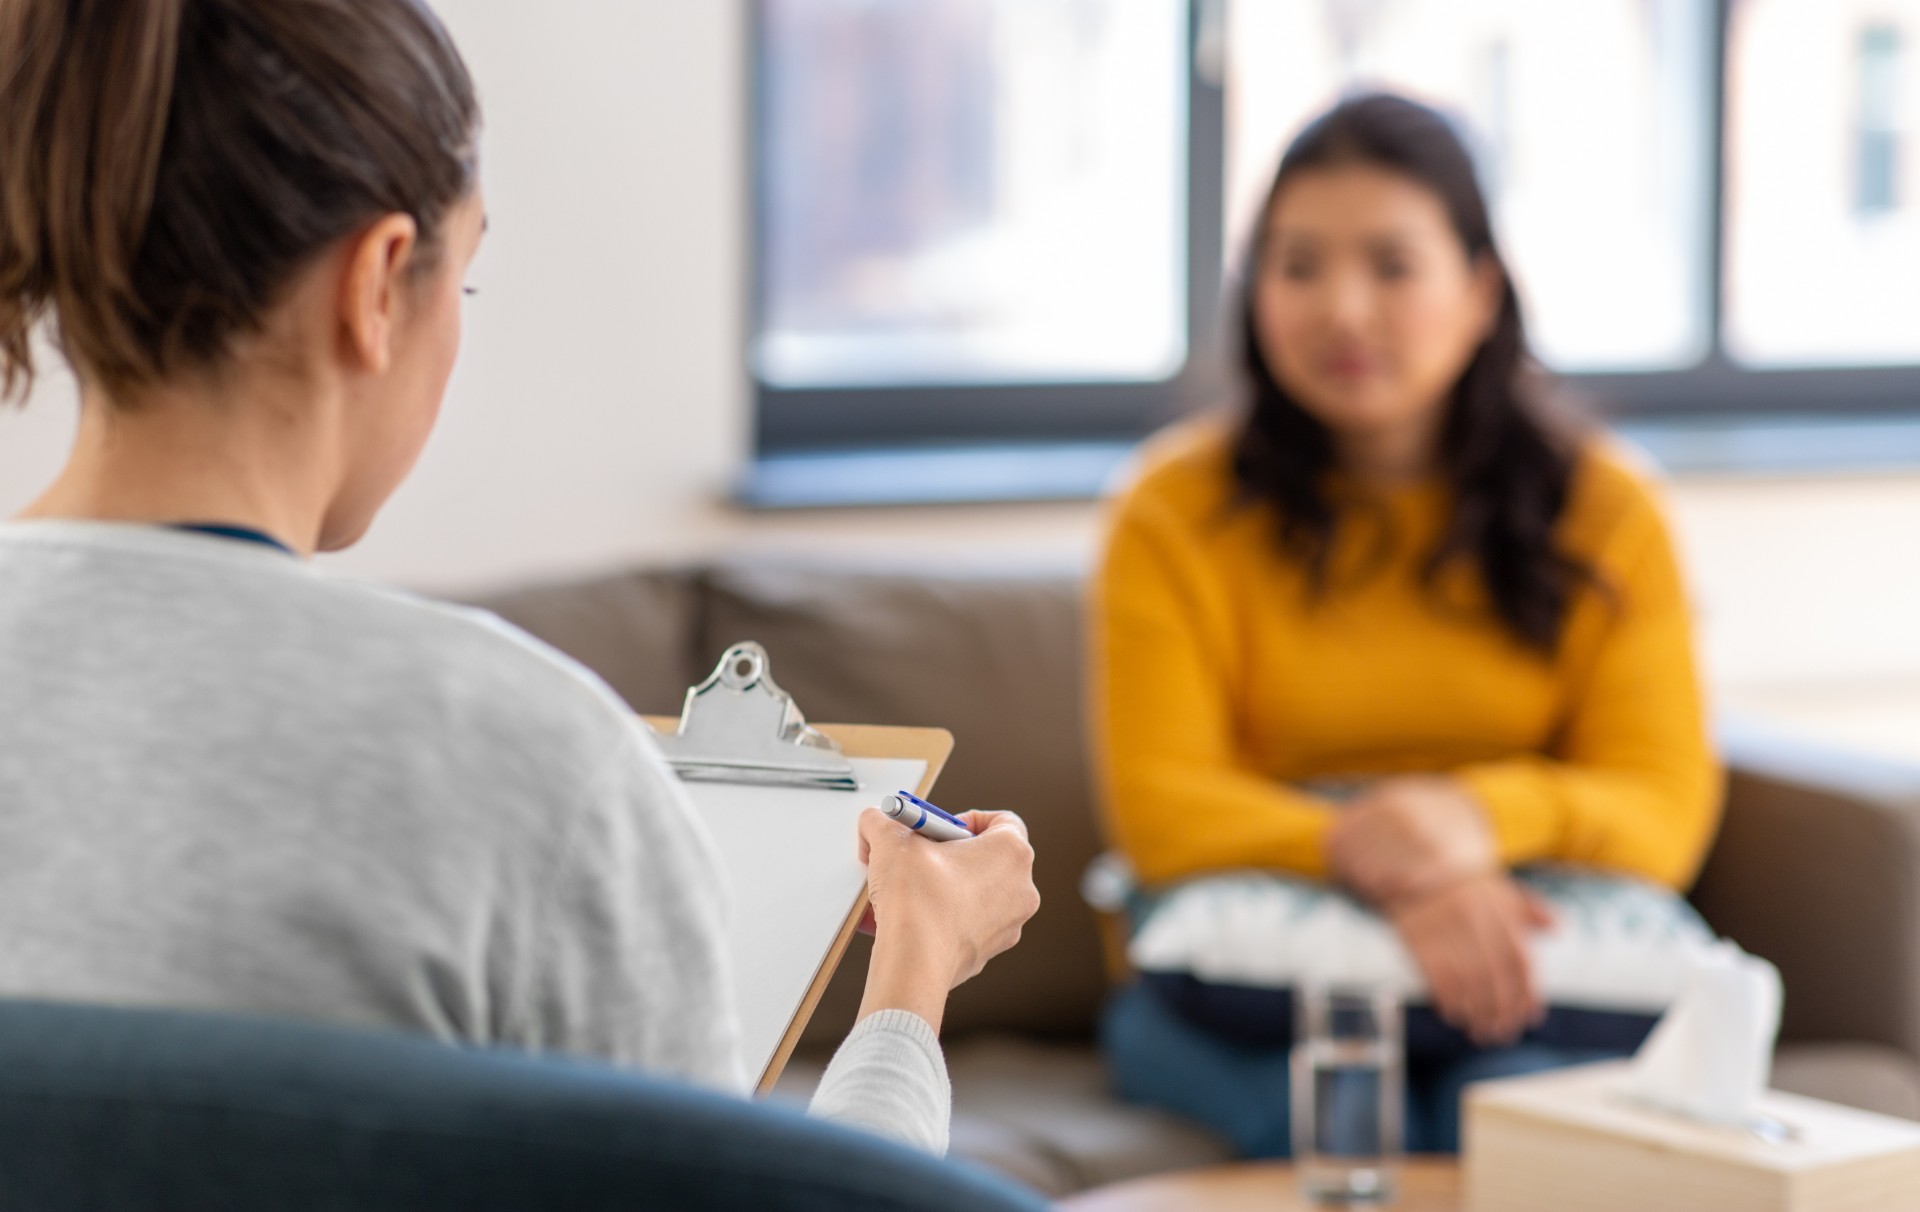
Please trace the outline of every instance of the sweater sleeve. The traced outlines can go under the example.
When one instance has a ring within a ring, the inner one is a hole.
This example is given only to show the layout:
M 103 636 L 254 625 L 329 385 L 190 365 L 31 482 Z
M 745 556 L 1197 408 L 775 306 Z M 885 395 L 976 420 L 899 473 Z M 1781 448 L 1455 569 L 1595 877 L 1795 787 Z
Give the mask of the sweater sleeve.
M 1488 809 L 1506 863 L 1555 860 L 1614 870 L 1680 889 L 1692 880 L 1719 821 L 1721 776 L 1711 749 L 1693 645 L 1690 615 L 1673 543 L 1658 510 L 1648 501 L 1620 536 L 1616 557 L 1600 567 L 1609 591 L 1584 604 L 1588 616 L 1569 624 L 1569 643 L 1576 625 L 1589 630 L 1578 642 L 1592 652 L 1572 689 L 1551 755 L 1531 755 L 1471 765 L 1454 772 Z
M 867 1016 L 856 1025 L 830 1061 L 808 1109 L 812 1116 L 857 1127 L 939 1156 L 945 1153 L 948 1142 L 952 1097 L 947 1067 L 936 1034 L 925 1020 L 905 1010 L 885 1010 Z
M 1233 694 L 1239 660 L 1226 588 L 1178 517 L 1148 492 L 1135 491 L 1116 513 L 1093 595 L 1092 713 L 1095 723 L 1095 757 L 1111 839 L 1144 882 L 1153 886 L 1208 872 L 1239 868 L 1273 869 L 1324 878 L 1324 841 L 1336 812 L 1331 804 L 1278 783 L 1248 766 L 1238 752 Z

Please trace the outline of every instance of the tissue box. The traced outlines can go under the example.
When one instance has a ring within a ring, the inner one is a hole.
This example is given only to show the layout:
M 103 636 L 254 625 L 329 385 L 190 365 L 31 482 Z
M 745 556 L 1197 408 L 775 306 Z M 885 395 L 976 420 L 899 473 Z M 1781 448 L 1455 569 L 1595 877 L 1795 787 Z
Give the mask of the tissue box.
M 1870 1212 L 1920 1209 L 1920 1124 L 1773 1091 L 1764 1094 L 1758 1115 L 1785 1127 L 1784 1135 L 1770 1140 L 1752 1131 L 1713 1127 L 1638 1107 L 1623 1094 L 1627 1067 L 1624 1062 L 1593 1065 L 1470 1086 L 1462 1135 L 1465 1212 Z

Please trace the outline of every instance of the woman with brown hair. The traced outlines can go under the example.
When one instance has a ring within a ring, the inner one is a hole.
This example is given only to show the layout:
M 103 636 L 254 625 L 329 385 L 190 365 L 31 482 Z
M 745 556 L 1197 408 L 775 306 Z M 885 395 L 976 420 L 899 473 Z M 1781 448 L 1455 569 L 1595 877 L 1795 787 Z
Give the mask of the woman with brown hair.
M 1156 441 L 1115 509 L 1097 589 L 1094 703 L 1110 833 L 1146 891 L 1135 924 L 1146 929 L 1170 891 L 1227 873 L 1252 871 L 1302 891 L 1298 905 L 1322 905 L 1328 888 L 1384 919 L 1423 986 L 1407 1032 L 1415 1143 L 1453 1148 L 1459 1090 L 1468 1080 L 1630 1049 L 1651 1017 L 1549 1015 L 1529 948 L 1553 916 L 1516 872 L 1542 863 L 1633 879 L 1679 930 L 1698 926 L 1671 891 L 1690 882 L 1714 830 L 1719 805 L 1687 610 L 1668 530 L 1647 484 L 1607 442 L 1554 416 L 1527 353 L 1521 315 L 1466 148 L 1439 113 L 1405 99 L 1375 94 L 1347 100 L 1305 128 L 1281 160 L 1246 262 L 1240 352 L 1247 403 L 1236 419 L 1188 424 Z M 1287 1002 L 1260 989 L 1157 973 L 1119 995 L 1107 1018 L 1107 1045 L 1122 1092 L 1214 1124 L 1250 1155 L 1288 1151 Z
M 455 1040 L 589 1054 L 742 1089 L 732 974 L 724 964 L 721 875 L 683 791 L 634 717 L 587 672 L 490 617 L 323 575 L 307 557 L 354 543 L 413 464 L 432 427 L 459 346 L 462 276 L 484 230 L 477 164 L 478 107 L 465 65 L 421 0 L 9 0 L 0 7 L 0 389 L 23 396 L 34 376 L 34 330 L 45 320 L 83 387 L 78 436 L 60 476 L 0 537 L 0 920 L 5 938 L 0 994 L 281 1014 L 408 1028 Z M 1023 827 L 1007 814 L 980 814 L 974 838 L 933 848 L 871 811 L 857 842 L 868 857 L 878 934 L 862 1017 L 823 1081 L 814 1110 L 942 1149 L 950 1101 L 936 1032 L 948 990 L 1014 941 L 1037 902 Z

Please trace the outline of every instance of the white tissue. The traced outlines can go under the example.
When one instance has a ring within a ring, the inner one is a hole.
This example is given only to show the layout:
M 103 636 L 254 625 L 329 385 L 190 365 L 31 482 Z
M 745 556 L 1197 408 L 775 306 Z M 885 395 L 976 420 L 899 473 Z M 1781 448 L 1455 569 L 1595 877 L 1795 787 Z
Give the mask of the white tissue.
M 1768 1084 L 1781 1007 L 1781 981 L 1773 965 L 1724 941 L 1696 953 L 1679 996 L 1631 1062 L 1627 1092 L 1639 1101 L 1661 1109 L 1719 1125 L 1741 1127 L 1749 1122 Z

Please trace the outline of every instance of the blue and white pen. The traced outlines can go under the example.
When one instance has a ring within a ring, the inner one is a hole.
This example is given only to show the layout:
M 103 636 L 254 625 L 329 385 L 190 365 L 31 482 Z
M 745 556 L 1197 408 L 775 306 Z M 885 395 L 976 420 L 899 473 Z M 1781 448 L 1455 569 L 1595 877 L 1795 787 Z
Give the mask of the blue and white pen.
M 880 800 L 879 808 L 888 816 L 933 841 L 946 841 L 959 840 L 973 836 L 972 832 L 964 822 L 910 793 L 903 790 Z

